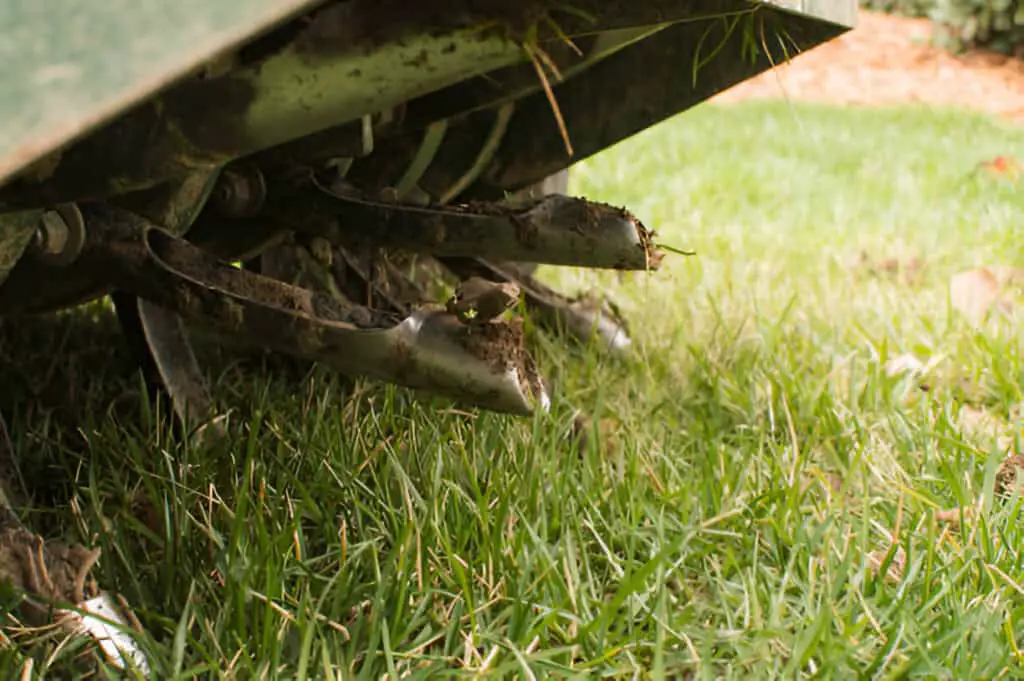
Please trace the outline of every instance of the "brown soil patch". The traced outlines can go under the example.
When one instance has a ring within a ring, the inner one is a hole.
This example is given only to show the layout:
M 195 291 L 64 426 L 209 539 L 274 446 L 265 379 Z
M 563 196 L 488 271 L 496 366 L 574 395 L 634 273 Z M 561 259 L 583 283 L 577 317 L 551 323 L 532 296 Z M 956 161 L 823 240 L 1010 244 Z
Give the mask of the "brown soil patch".
M 859 106 L 913 103 L 973 108 L 1024 124 L 1024 61 L 984 50 L 956 56 L 927 44 L 931 29 L 929 20 L 897 17 L 860 10 L 858 27 L 838 38 L 796 57 L 792 61 L 720 94 L 713 101 L 730 102 L 748 99 L 787 98 L 792 100 Z
M 525 351 L 525 333 L 521 318 L 515 318 L 507 323 L 495 321 L 469 327 L 461 340 L 468 352 L 493 367 L 496 372 L 505 373 L 511 365 L 522 368 L 522 358 Z
M 995 493 L 1002 495 L 1010 495 L 1014 490 L 1020 491 L 1020 484 L 1022 480 L 1021 471 L 1024 470 L 1024 455 L 1018 454 L 1014 454 L 1007 457 L 1003 462 L 997 472 L 995 482 Z
M 80 546 L 70 546 L 59 543 L 46 543 L 37 535 L 4 519 L 6 526 L 0 532 L 0 582 L 7 582 L 28 595 L 51 601 L 79 604 L 98 591 L 89 574 L 99 557 L 99 549 L 88 550 Z M 45 617 L 40 605 L 40 612 L 29 612 L 42 621 Z

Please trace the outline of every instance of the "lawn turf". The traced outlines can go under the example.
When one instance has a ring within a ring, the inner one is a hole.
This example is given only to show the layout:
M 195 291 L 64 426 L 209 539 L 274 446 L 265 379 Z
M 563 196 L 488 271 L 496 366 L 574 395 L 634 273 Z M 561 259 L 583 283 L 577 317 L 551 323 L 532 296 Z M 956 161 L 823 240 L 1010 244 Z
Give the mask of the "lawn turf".
M 1017 320 L 992 321 L 975 331 L 947 307 L 948 276 L 962 267 L 1020 262 L 1024 202 L 1019 185 L 972 172 L 977 162 L 1000 154 L 1024 157 L 1024 133 L 963 112 L 916 109 L 856 110 L 774 102 L 700 106 L 575 167 L 571 193 L 630 207 L 667 245 L 698 251 L 693 258 L 669 254 L 660 273 L 625 275 L 546 268 L 542 276 L 567 290 L 606 283 L 631 321 L 635 345 L 632 359 L 622 363 L 534 332 L 536 353 L 557 394 L 552 413 L 525 420 L 486 413 L 458 414 L 446 400 L 415 399 L 408 391 L 359 382 L 354 388 L 325 369 L 267 380 L 252 366 L 206 350 L 218 405 L 232 411 L 233 438 L 220 445 L 194 449 L 175 438 L 138 393 L 138 378 L 114 350 L 120 348 L 110 315 L 101 310 L 6 326 L 0 339 L 4 410 L 28 478 L 40 485 L 27 519 L 41 532 L 66 534 L 104 549 L 96 577 L 132 602 L 150 635 L 143 639 L 161 678 L 427 678 L 485 670 L 487 678 L 794 678 L 818 674 L 835 678 L 976 678 L 1018 673 L 1018 622 L 1024 614 L 1024 540 L 1018 502 L 992 503 L 996 437 L 963 425 L 963 406 L 1008 421 L 1021 397 L 1021 346 Z M 69 670 L 79 650 L 35 634 L 0 652 L 4 678 L 14 677 L 32 655 L 36 672 Z M 582 454 L 564 440 L 575 407 L 618 421 L 613 441 L 592 441 Z M 936 363 L 927 393 L 913 380 L 885 375 L 884 362 L 905 352 Z M 919 257 L 923 265 L 916 280 L 871 274 L 858 264 L 863 250 L 868 260 Z M 893 532 L 902 552 L 889 582 L 874 576 L 868 553 L 890 562 Z M 977 508 L 977 517 L 957 527 L 935 520 L 936 510 Z

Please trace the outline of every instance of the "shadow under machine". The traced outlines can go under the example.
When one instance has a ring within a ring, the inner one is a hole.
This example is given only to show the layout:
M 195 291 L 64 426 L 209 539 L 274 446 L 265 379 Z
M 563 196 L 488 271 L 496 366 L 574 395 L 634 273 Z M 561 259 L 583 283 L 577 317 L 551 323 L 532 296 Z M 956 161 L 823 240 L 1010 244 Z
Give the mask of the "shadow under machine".
M 550 401 L 514 319 L 502 314 L 507 306 L 525 308 L 539 325 L 622 352 L 630 344 L 625 321 L 599 296 L 569 298 L 531 277 L 535 264 L 627 270 L 653 270 L 660 259 L 647 228 L 626 210 L 564 195 L 567 167 L 851 28 L 856 0 L 658 0 L 562 2 L 490 0 L 184 0 L 173 3 L 145 0 L 126 6 L 53 2 L 0 4 L 5 34 L 0 83 L 0 313 L 4 317 L 53 311 L 111 294 L 125 331 L 139 341 L 179 414 L 209 418 L 209 400 L 185 330 L 190 324 L 244 339 L 268 349 L 330 364 L 347 374 L 391 382 L 492 410 L 528 414 Z M 451 301 L 437 300 L 438 282 L 457 286 Z

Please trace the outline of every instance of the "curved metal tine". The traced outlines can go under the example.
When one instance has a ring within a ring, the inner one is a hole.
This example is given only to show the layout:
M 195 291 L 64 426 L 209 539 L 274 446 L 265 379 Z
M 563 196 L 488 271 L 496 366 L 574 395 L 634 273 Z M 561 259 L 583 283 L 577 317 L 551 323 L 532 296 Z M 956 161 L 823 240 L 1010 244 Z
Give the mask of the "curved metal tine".
M 139 329 L 164 390 L 170 399 L 176 416 L 188 433 L 196 425 L 190 436 L 198 442 L 210 435 L 219 437 L 225 434 L 224 415 L 213 417 L 212 402 L 204 376 L 193 351 L 183 321 L 173 312 L 137 297 L 121 294 L 122 304 L 134 307 Z M 151 190 L 122 198 L 119 204 L 122 208 L 138 213 L 174 235 L 184 234 L 192 227 L 221 175 L 221 168 L 196 172 L 177 182 L 155 187 Z
M 440 260 L 459 277 L 480 276 L 497 281 L 509 281 L 517 283 L 520 287 L 527 307 L 539 325 L 553 331 L 566 332 L 584 344 L 599 340 L 602 346 L 616 354 L 623 354 L 632 344 L 627 323 L 609 303 L 584 296 L 574 300 L 570 299 L 541 283 L 528 274 L 522 272 L 511 263 L 494 264 L 482 259 L 461 259 L 447 258 Z
M 220 437 L 225 435 L 224 415 L 212 417 L 212 401 L 205 378 L 196 358 L 181 317 L 176 314 L 142 298 L 136 298 L 138 313 L 149 351 L 178 418 L 189 429 L 195 422 L 198 426 L 192 435 L 201 441 L 209 436 Z
M 585 295 L 569 302 L 567 307 L 557 305 L 542 312 L 537 322 L 549 328 L 559 327 L 586 343 L 594 339 L 600 340 L 605 348 L 616 354 L 624 354 L 632 344 L 627 324 L 611 301 L 598 297 Z M 536 305 L 534 309 L 541 312 L 541 306 Z
M 301 219 L 292 208 L 281 219 L 290 220 L 294 228 L 338 241 L 337 226 L 318 218 L 328 215 L 340 216 L 340 226 L 348 233 L 339 235 L 349 241 L 372 241 L 374 245 L 398 248 L 439 257 L 479 257 L 491 259 L 626 270 L 652 270 L 659 266 L 662 255 L 653 244 L 651 231 L 626 210 L 582 199 L 555 194 L 534 200 L 524 199 L 511 204 L 495 204 L 439 208 L 404 205 L 372 200 L 314 183 L 300 192 L 298 204 L 309 219 Z
M 469 329 L 445 311 L 421 308 L 404 319 L 385 314 L 322 294 L 233 268 L 183 240 L 174 237 L 132 213 L 108 206 L 88 206 L 91 266 L 107 267 L 117 284 L 192 321 L 217 328 L 226 333 L 258 338 L 264 346 L 297 356 L 323 361 L 350 375 L 377 379 L 447 396 L 497 411 L 528 414 L 549 404 L 545 389 L 524 346 L 522 328 L 507 324 L 488 324 L 486 329 Z

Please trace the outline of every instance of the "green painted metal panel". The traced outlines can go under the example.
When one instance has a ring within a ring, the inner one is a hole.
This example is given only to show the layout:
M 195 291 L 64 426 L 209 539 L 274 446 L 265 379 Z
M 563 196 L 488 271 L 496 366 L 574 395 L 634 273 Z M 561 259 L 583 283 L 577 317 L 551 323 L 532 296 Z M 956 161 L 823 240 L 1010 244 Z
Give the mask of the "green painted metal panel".
M 319 3 L 315 0 L 0 0 L 0 165 L 0 181 L 116 115 L 126 107 L 149 96 L 230 47 L 300 11 Z
M 856 25 L 858 5 L 858 0 L 762 0 L 765 4 L 769 4 L 793 11 L 797 13 L 813 17 L 839 25 L 851 28 Z
M 223 52 L 296 13 L 320 4 L 321 0 L 93 0 L 0 0 L 0 151 L 0 182 L 91 130 Z M 266 85 L 249 112 L 247 124 L 275 144 L 293 134 L 308 134 L 295 120 L 308 123 L 310 102 L 323 100 L 326 93 L 363 107 L 324 107 L 323 121 L 312 121 L 322 128 L 395 103 L 364 94 L 356 82 L 349 88 L 349 73 L 363 73 L 363 89 L 383 86 L 368 78 L 405 81 L 396 91 L 412 97 L 448 84 L 461 73 L 466 77 L 498 67 L 522 57 L 515 45 L 494 39 L 469 41 L 480 53 L 440 54 L 422 68 L 405 53 L 418 45 L 405 40 L 368 54 L 355 53 L 372 66 L 350 64 L 346 57 L 311 65 L 290 62 L 288 51 L 257 69 L 256 85 Z M 769 4 L 840 26 L 853 25 L 857 0 L 762 0 Z M 630 10 L 612 9 L 619 21 L 628 20 L 630 12 L 659 11 L 677 15 L 688 8 L 698 15 L 717 7 L 709 0 L 654 0 Z M 444 60 L 466 65 L 439 80 Z M 402 24 L 402 15 L 375 18 Z M 282 66 L 281 78 L 272 78 L 275 66 Z M 433 38 L 428 30 L 420 38 L 428 41 Z M 405 0 L 392 0 L 392 10 Z M 590 0 L 596 10 L 602 2 Z

